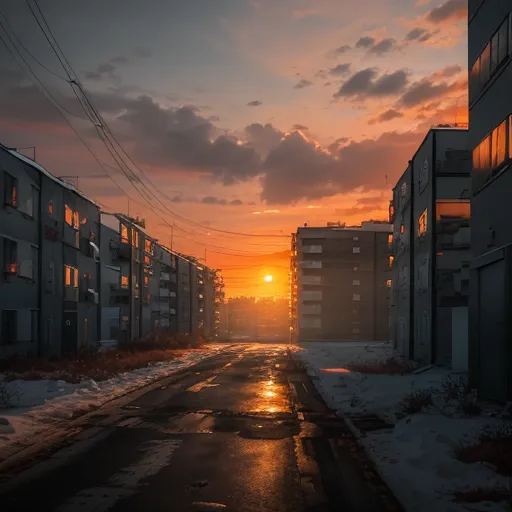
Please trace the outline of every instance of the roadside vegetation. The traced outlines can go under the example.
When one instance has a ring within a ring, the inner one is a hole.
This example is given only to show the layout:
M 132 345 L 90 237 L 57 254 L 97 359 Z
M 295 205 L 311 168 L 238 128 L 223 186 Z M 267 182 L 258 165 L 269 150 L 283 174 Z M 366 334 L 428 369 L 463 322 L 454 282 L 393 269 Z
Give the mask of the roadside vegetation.
M 120 343 L 117 348 L 104 351 L 85 351 L 75 356 L 56 359 L 14 357 L 0 361 L 0 372 L 3 376 L 4 384 L 17 380 L 61 380 L 71 383 L 77 383 L 85 379 L 91 379 L 98 381 L 109 379 L 117 374 L 143 368 L 155 363 L 173 360 L 183 355 L 185 351 L 201 349 L 205 341 L 199 336 L 182 335 L 171 333 L 155 333 L 141 340 Z

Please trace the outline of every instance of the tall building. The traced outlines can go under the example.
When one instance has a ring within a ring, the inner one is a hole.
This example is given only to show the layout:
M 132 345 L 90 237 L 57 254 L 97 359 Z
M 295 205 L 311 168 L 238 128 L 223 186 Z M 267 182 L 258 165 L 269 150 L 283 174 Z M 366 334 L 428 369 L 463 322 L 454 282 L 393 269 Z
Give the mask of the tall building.
M 393 228 L 388 223 L 363 222 L 361 226 L 346 227 L 340 223 L 326 227 L 304 227 L 297 230 L 292 258 L 296 258 L 297 312 L 296 322 L 293 316 L 294 306 L 292 302 L 292 329 L 297 331 L 297 341 L 337 340 L 389 340 L 389 332 L 390 253 L 388 240 Z M 294 283 L 292 263 L 292 296 Z
M 473 153 L 472 188 L 471 206 L 472 214 L 472 232 L 471 237 L 473 260 L 472 265 L 470 303 L 470 351 L 471 359 L 470 376 L 473 387 L 478 388 L 483 397 L 500 400 L 512 400 L 512 324 L 510 312 L 512 308 L 512 230 L 507 210 L 512 188 L 512 171 L 510 167 L 512 156 L 512 30 L 511 19 L 512 3 L 508 0 L 469 0 L 469 68 L 470 72 L 469 95 L 469 118 L 470 124 L 469 145 Z
M 451 365 L 454 352 L 460 369 L 458 355 L 465 357 L 467 342 L 467 310 L 469 286 L 470 243 L 469 230 L 470 205 L 469 199 L 471 155 L 467 148 L 468 140 L 468 129 L 452 128 L 436 128 L 430 130 L 414 155 L 393 190 L 393 199 L 390 206 L 390 220 L 393 224 L 392 251 L 392 271 L 391 332 L 396 348 L 406 357 L 423 362 Z

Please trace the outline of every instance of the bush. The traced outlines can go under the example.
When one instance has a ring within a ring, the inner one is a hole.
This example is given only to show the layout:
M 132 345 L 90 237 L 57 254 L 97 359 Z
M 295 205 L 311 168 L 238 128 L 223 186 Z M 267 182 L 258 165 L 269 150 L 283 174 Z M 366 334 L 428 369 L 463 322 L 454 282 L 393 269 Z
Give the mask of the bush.
M 401 401 L 400 408 L 402 412 L 408 414 L 412 414 L 419 413 L 433 405 L 433 399 L 434 389 L 426 389 L 412 392 L 406 395 Z
M 477 435 L 474 441 L 467 443 L 462 443 L 456 448 L 455 453 L 457 459 L 465 463 L 486 462 L 494 466 L 497 472 L 503 475 L 512 476 L 512 425 L 506 424 L 493 427 L 487 426 Z

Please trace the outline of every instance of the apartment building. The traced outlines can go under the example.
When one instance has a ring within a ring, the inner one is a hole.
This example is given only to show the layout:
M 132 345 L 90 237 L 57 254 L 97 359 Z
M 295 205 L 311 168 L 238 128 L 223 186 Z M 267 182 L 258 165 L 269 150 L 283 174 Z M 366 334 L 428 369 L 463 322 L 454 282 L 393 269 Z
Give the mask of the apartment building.
M 467 148 L 468 142 L 468 130 L 456 128 L 435 128 L 430 130 L 393 189 L 393 199 L 390 205 L 390 220 L 393 224 L 392 249 L 392 269 L 391 332 L 396 348 L 406 357 L 423 362 L 451 365 L 455 354 L 457 368 L 467 369 L 467 310 L 469 286 L 470 242 L 469 232 L 470 204 L 469 200 L 471 155 Z
M 159 253 L 160 269 L 159 296 L 159 322 L 160 328 L 169 330 L 173 332 L 177 332 L 177 255 L 165 246 L 156 245 L 156 249 Z
M 323 340 L 389 340 L 389 332 L 390 255 L 388 239 L 393 227 L 386 223 L 364 222 L 359 226 L 347 227 L 339 223 L 325 227 L 303 227 L 298 229 L 295 238 L 295 249 L 292 258 L 296 258 L 297 312 L 296 328 L 298 341 Z M 293 329 L 296 321 L 293 317 L 291 326 Z M 292 280 L 292 290 L 295 285 Z
M 512 399 L 512 322 L 510 314 L 512 307 L 512 232 L 507 211 L 512 185 L 512 173 L 510 166 L 512 155 L 512 78 L 512 3 L 508 0 L 469 0 L 469 95 L 469 147 L 473 152 L 471 209 L 472 213 L 471 241 L 473 258 L 471 274 L 470 313 L 470 377 L 472 386 L 478 389 L 483 397 L 503 401 Z
M 99 206 L 71 185 L 56 178 L 38 164 L 13 150 L 0 145 L 0 168 L 4 201 L 0 216 L 0 229 L 3 271 L 0 293 L 0 308 L 2 312 L 0 356 L 22 355 L 26 354 L 52 356 L 75 353 L 79 350 L 95 347 L 100 330 L 99 317 Z

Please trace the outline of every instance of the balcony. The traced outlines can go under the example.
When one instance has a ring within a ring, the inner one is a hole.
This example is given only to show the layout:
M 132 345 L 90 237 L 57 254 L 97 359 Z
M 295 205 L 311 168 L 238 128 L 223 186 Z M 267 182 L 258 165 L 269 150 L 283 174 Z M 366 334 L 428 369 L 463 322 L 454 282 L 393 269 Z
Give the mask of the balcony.
M 302 275 L 299 279 L 299 283 L 306 285 L 321 285 L 322 283 L 322 276 L 310 275 Z
M 300 292 L 300 298 L 304 301 L 321 301 L 323 297 L 323 295 L 322 291 L 316 291 L 309 290 L 305 291 Z
M 162 297 L 170 297 L 172 296 L 170 290 L 166 288 L 160 288 L 159 292 L 159 296 Z M 174 293 L 173 291 L 172 293 Z
M 113 254 L 113 259 L 131 261 L 132 249 L 130 245 L 123 243 L 111 241 L 110 244 L 110 248 Z
M 304 315 L 321 315 L 322 310 L 321 305 L 322 304 L 308 304 L 306 305 L 302 305 L 301 308 L 301 313 Z
M 303 261 L 300 261 L 299 264 L 300 269 L 301 268 L 314 269 L 321 269 L 322 267 L 322 263 L 321 261 L 313 260 L 307 260 Z
M 65 286 L 64 289 L 63 300 L 69 302 L 78 302 L 79 296 L 79 289 L 71 286 Z
M 306 254 L 320 254 L 324 251 L 321 245 L 306 245 L 302 247 L 302 252 Z
M 166 272 L 161 272 L 160 275 L 160 280 L 163 281 L 170 281 L 170 274 Z

